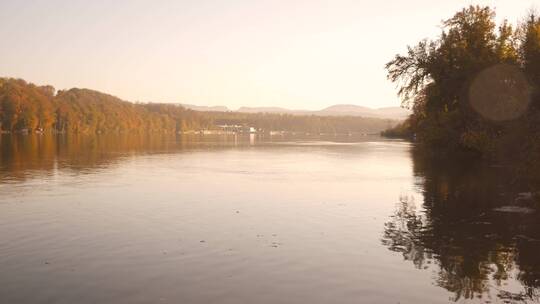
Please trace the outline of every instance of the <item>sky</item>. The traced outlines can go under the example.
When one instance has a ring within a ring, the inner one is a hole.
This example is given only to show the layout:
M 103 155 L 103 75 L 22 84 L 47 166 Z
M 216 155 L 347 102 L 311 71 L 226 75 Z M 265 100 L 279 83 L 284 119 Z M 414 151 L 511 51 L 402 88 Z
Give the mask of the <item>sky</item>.
M 169 102 L 202 105 L 224 105 L 232 109 L 244 106 L 270 106 L 314 110 L 337 104 L 353 104 L 372 107 L 399 106 L 395 85 L 387 81 L 384 66 L 397 53 L 403 53 L 407 47 L 425 38 L 435 38 L 440 32 L 440 23 L 462 8 L 471 4 L 487 5 L 496 8 L 498 21 L 505 18 L 514 24 L 532 8 L 539 9 L 537 0 L 466 1 L 401 0 L 377 1 L 349 0 L 194 0 L 177 1 L 97 0 L 90 1 L 60 0 L 0 0 L 0 77 L 17 77 L 39 85 L 49 84 L 58 89 L 89 88 L 108 93 L 133 102 Z

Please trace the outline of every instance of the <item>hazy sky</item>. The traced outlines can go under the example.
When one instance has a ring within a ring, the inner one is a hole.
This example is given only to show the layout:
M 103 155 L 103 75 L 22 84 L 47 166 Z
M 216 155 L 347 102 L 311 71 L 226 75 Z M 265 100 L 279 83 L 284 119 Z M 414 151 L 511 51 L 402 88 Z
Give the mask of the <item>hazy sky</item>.
M 486 4 L 497 8 L 498 19 L 505 17 L 515 23 L 539 0 L 473 1 L 396 0 L 388 1 L 336 0 L 282 0 L 264 1 L 252 0 L 120 1 L 116 0 L 64 1 L 0 0 L 0 76 L 19 77 L 37 84 L 51 84 L 57 88 L 86 87 L 109 93 L 130 101 L 178 102 L 202 105 L 224 105 L 234 108 L 241 106 L 277 106 L 301 109 L 319 109 L 333 104 L 344 103 L 378 107 L 399 105 L 394 85 L 387 81 L 383 65 L 398 52 L 403 52 L 407 44 L 413 44 L 421 39 L 438 35 L 440 22 L 464 6 L 471 4 Z

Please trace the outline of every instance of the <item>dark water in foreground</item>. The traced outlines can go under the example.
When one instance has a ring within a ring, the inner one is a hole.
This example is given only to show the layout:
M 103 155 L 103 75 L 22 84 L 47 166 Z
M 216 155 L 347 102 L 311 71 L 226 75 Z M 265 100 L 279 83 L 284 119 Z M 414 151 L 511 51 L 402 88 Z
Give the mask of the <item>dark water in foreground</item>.
M 271 141 L 227 138 L 107 137 L 56 138 L 44 136 L 4 137 L 0 140 L 0 303 L 452 303 L 540 303 L 540 218 L 526 200 L 515 201 L 520 188 L 504 168 L 429 160 L 408 143 L 371 138 L 357 140 L 285 140 Z

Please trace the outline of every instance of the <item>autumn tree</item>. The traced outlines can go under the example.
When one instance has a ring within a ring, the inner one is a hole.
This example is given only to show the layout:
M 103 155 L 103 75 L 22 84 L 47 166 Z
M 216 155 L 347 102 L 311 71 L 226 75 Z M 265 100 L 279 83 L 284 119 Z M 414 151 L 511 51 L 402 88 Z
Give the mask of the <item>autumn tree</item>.
M 522 106 L 519 110 L 525 109 L 528 103 L 529 84 L 522 80 L 521 74 L 526 73 L 531 83 L 537 83 L 540 78 L 540 29 L 538 18 L 533 14 L 518 32 L 505 20 L 498 28 L 495 21 L 495 11 L 487 7 L 469 6 L 442 23 L 442 32 L 436 40 L 422 40 L 416 46 L 410 47 L 405 55 L 398 55 L 386 65 L 389 79 L 397 84 L 404 106 L 412 109 L 413 113 L 407 123 L 420 141 L 444 149 L 464 149 L 484 154 L 493 150 L 496 142 L 512 123 L 503 121 L 513 121 L 518 115 L 506 115 L 505 110 L 516 108 L 512 103 L 522 102 Z M 494 112 L 500 106 L 499 117 L 486 114 L 483 110 Z M 479 79 L 489 79 L 482 88 L 478 89 Z M 482 76 L 487 71 L 493 74 Z M 479 99 L 482 107 L 477 106 Z

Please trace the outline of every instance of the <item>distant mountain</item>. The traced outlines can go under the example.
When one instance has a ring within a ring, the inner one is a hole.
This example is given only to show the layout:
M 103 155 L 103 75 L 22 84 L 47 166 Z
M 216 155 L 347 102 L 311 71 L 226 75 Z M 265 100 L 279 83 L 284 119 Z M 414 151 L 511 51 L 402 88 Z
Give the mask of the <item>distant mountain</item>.
M 297 111 L 284 108 L 276 107 L 240 107 L 237 111 L 237 112 L 248 113 L 275 113 L 288 114 L 292 114 Z
M 385 115 L 401 116 L 406 118 L 407 117 L 412 113 L 411 111 L 400 107 L 383 107 L 385 108 L 381 108 L 377 109 L 379 112 L 384 114 Z
M 346 104 L 337 104 L 339 105 L 334 105 L 321 110 L 321 112 L 338 112 L 336 113 L 345 112 L 352 112 L 356 113 L 365 112 L 370 112 L 374 110 L 370 108 L 362 106 Z
M 398 107 L 386 107 L 382 108 L 374 109 L 367 107 L 355 105 L 334 105 L 317 112 L 321 115 L 338 116 L 354 116 L 371 117 L 378 118 L 401 119 L 405 119 L 411 113 L 409 110 Z
M 355 105 L 334 105 L 319 111 L 297 110 L 292 110 L 284 108 L 274 107 L 242 107 L 237 110 L 238 112 L 251 113 L 273 113 L 297 115 L 306 115 L 329 116 L 355 116 L 373 118 L 378 118 L 402 120 L 408 118 L 406 117 L 412 113 L 408 110 L 398 107 L 389 107 L 374 109 L 367 107 Z
M 231 111 L 225 106 L 202 106 L 187 104 L 179 104 L 182 106 L 188 109 L 194 110 L 197 111 L 202 111 L 221 112 L 226 112 Z
M 409 110 L 398 107 L 385 107 L 375 109 L 357 105 L 342 104 L 338 105 L 334 105 L 318 111 L 300 110 L 295 110 L 278 107 L 241 107 L 235 112 L 248 113 L 266 113 L 279 114 L 302 115 L 331 116 L 354 116 L 372 118 L 378 118 L 400 120 L 406 119 L 411 112 Z M 198 111 L 207 111 L 226 112 L 231 110 L 224 106 L 201 106 L 182 104 L 186 108 Z

